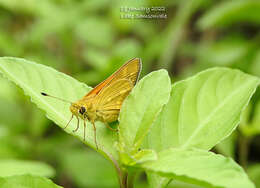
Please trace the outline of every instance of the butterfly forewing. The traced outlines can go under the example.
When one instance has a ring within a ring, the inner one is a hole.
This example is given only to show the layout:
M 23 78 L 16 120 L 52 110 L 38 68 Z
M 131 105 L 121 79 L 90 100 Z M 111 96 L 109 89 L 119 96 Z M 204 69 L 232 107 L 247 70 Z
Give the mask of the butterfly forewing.
M 132 82 L 126 79 L 122 79 L 114 82 L 108 87 L 101 91 L 98 95 L 96 101 L 97 99 L 97 105 L 99 108 L 97 109 L 108 109 L 112 108 L 116 109 L 120 109 L 122 102 L 122 101 L 129 93 L 133 87 L 133 86 Z
M 103 121 L 107 122 L 111 122 L 116 120 L 117 118 L 123 102 L 132 89 L 134 85 L 133 85 L 132 81 L 131 81 L 127 79 L 121 79 L 114 82 L 104 89 L 97 95 L 96 100 L 96 109 L 99 114 L 100 117 L 102 117 Z
M 107 87 L 111 86 L 110 85 L 116 81 L 121 79 L 125 79 L 129 80 L 135 85 L 138 79 L 141 69 L 141 62 L 139 58 L 133 58 L 135 59 L 130 60 L 126 63 L 114 73 L 109 77 L 98 85 L 93 89 L 85 96 L 84 95 L 83 99 L 87 99 L 93 97 L 94 97 Z

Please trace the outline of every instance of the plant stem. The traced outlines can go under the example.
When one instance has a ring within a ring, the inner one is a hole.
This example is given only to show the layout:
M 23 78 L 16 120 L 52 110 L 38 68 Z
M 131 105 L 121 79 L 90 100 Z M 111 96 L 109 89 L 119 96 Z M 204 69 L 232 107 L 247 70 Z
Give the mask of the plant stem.
M 134 181 L 136 173 L 130 173 L 128 179 L 128 188 L 133 188 L 134 186 Z
M 108 152 L 103 152 L 107 155 L 105 155 L 113 164 L 116 170 L 117 174 L 120 187 L 121 188 L 133 188 L 133 177 L 131 177 L 135 174 L 131 174 L 130 179 L 130 186 L 128 186 L 129 181 L 128 178 L 128 171 L 121 166 L 120 165 L 116 159 Z
M 120 168 L 119 169 L 119 170 L 117 174 L 118 174 L 118 175 L 119 180 L 120 188 L 125 188 L 124 183 L 123 173 L 122 172 Z
M 126 172 L 123 173 L 122 181 L 123 187 L 121 188 L 128 188 L 128 183 L 127 185 L 128 179 L 128 173 Z
M 109 159 L 113 164 L 116 170 L 117 174 L 120 187 L 121 188 L 127 188 L 127 173 L 122 170 L 119 165 L 117 161 L 108 153 L 106 153 L 106 154 Z M 126 184 L 125 182 L 126 180 Z

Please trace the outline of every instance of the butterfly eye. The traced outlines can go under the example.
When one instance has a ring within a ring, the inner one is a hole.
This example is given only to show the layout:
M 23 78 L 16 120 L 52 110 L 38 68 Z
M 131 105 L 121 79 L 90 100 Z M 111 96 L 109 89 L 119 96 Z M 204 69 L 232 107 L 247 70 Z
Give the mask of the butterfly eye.
M 79 113 L 83 115 L 86 111 L 86 108 L 85 107 L 81 107 L 79 110 Z

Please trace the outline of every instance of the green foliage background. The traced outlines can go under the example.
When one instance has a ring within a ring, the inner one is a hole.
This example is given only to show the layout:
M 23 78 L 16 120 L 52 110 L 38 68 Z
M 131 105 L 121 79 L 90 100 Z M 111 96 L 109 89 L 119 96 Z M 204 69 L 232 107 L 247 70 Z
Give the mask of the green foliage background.
M 102 81 L 126 61 L 134 57 L 142 57 L 143 65 L 142 75 L 161 68 L 166 68 L 169 72 L 173 82 L 187 77 L 207 68 L 218 66 L 235 68 L 260 77 L 260 44 L 259 30 L 260 18 L 259 14 L 260 6 L 260 1 L 252 0 L 226 1 L 192 0 L 157 1 L 151 0 L 110 0 L 47 0 L 43 1 L 31 0 L 0 0 L 0 56 L 7 56 L 22 57 L 54 68 L 92 86 Z M 0 159 L 9 159 L 18 160 L 19 165 L 26 167 L 37 164 L 24 163 L 23 160 L 37 160 L 48 164 L 40 164 L 36 169 L 41 169 L 44 177 L 51 177 L 54 182 L 67 188 L 100 187 L 114 187 L 118 185 L 115 170 L 111 164 L 93 151 L 87 148 L 78 140 L 62 131 L 45 117 L 44 113 L 31 104 L 29 97 L 24 96 L 23 91 L 0 77 Z M 259 143 L 260 123 L 260 91 L 258 90 L 245 112 L 238 130 L 224 141 L 216 146 L 213 151 L 231 157 L 246 169 L 252 180 L 256 183 L 256 187 L 260 187 L 260 147 Z M 139 7 L 166 6 L 168 18 L 159 20 L 134 20 L 120 19 L 120 6 Z M 137 177 L 137 187 L 147 187 L 144 173 Z M 192 186 L 180 183 L 168 186 L 183 187 L 190 187 Z M 61 93 L 60 88 L 56 87 L 56 93 Z

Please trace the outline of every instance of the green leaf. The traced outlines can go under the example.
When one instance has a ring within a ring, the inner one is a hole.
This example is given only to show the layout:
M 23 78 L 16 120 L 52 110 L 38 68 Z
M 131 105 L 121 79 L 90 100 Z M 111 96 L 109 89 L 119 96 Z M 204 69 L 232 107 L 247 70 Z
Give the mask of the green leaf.
M 55 173 L 54 169 L 50 166 L 42 162 L 33 161 L 29 161 L 15 160 L 9 159 L 5 160 L 4 159 L 0 160 L 0 169 L 1 169 L 0 173 L 0 177 L 4 177 L 16 175 L 20 175 L 29 174 L 37 176 L 49 177 L 53 177 Z
M 56 185 L 50 180 L 46 178 L 34 176 L 28 175 L 22 175 L 20 176 L 13 176 L 4 178 L 0 178 L 0 187 L 3 188 L 63 188 L 60 186 Z
M 256 88 L 259 84 L 259 80 L 257 77 L 251 76 L 240 71 L 226 68 L 213 68 L 202 72 L 192 77 L 174 84 L 172 90 L 170 99 L 168 103 L 164 108 L 156 120 L 150 132 L 147 136 L 146 145 L 150 148 L 158 151 L 172 147 L 180 147 L 185 148 L 194 147 L 208 150 L 225 138 L 230 135 L 237 126 L 240 121 L 240 117 L 241 113 L 248 103 Z
M 204 187 L 208 187 L 245 188 L 254 188 L 253 183 L 249 179 L 243 169 L 230 158 L 226 158 L 220 155 L 215 154 L 211 152 L 206 151 L 197 149 L 186 150 L 182 149 L 177 149 L 171 148 L 163 151 L 158 154 L 159 156 L 157 161 L 147 162 L 140 166 L 149 171 L 155 172 L 163 176 L 186 182 L 203 186 Z
M 152 161 L 157 159 L 157 153 L 153 150 L 145 149 L 143 149 L 135 153 L 134 154 L 125 152 L 121 153 L 120 154 L 121 160 L 124 164 L 129 166 L 133 166 L 137 164 L 149 161 Z
M 132 91 L 123 104 L 120 115 L 119 138 L 119 145 L 121 152 L 125 152 L 130 154 L 135 154 L 139 148 L 141 144 L 143 139 L 149 130 L 155 118 L 160 111 L 163 105 L 167 103 L 169 97 L 170 91 L 170 80 L 167 71 L 163 70 L 159 70 L 151 73 L 143 78 Z
M 68 122 L 71 116 L 69 109 L 70 104 L 65 103 L 61 101 L 42 96 L 40 93 L 45 92 L 58 97 L 71 101 L 76 101 L 84 96 L 91 88 L 66 75 L 55 70 L 49 67 L 38 64 L 19 58 L 4 57 L 0 59 L 0 72 L 7 78 L 15 83 L 24 90 L 25 94 L 30 96 L 33 103 L 34 103 L 41 109 L 46 112 L 48 118 L 55 122 L 58 125 L 63 128 Z M 96 122 L 97 132 L 97 139 L 99 146 L 98 152 L 102 153 L 107 158 L 111 160 L 111 157 L 117 159 L 117 153 L 113 146 L 113 142 L 117 139 L 116 134 L 108 130 L 102 122 Z M 82 120 L 80 123 L 81 125 L 78 131 L 74 133 L 72 131 L 76 126 L 76 120 L 75 118 L 65 130 L 68 133 L 78 138 L 83 142 L 83 131 Z M 86 130 L 86 140 L 84 143 L 95 149 L 93 126 L 88 122 Z
M 189 147 L 193 146 L 199 148 L 206 149 L 210 149 L 232 132 L 238 124 L 242 110 L 247 104 L 255 90 L 259 82 L 257 78 L 243 73 L 239 71 L 223 68 L 214 68 L 202 72 L 186 80 L 175 83 L 172 88 L 171 95 L 168 103 L 157 117 L 150 131 L 145 140 L 144 146 L 156 150 L 157 152 L 172 147 Z M 153 181 L 152 185 L 156 183 L 156 187 L 162 187 L 170 180 L 165 178 L 161 179 L 158 175 L 148 172 L 147 177 Z
M 208 11 L 203 17 L 199 19 L 198 24 L 198 26 L 202 29 L 207 29 L 211 27 L 217 27 L 230 26 L 235 23 L 240 22 L 250 23 L 258 25 L 260 24 L 260 16 L 259 11 L 260 7 L 260 3 L 259 1 L 251 0 L 243 1 L 245 0 L 239 0 L 235 1 L 223 1 L 223 2 L 219 4 L 211 10 Z
M 196 185 L 183 182 L 174 180 L 175 181 L 173 181 L 166 187 L 169 188 L 206 188 L 201 186 Z
M 157 160 L 157 155 L 155 151 L 153 150 L 145 149 L 143 149 L 141 150 L 134 155 L 133 154 L 134 159 L 138 165 L 138 163 L 142 163 L 144 162 Z
M 150 188 L 162 188 L 167 187 L 168 184 L 170 180 L 170 178 L 163 177 L 153 172 L 147 171 L 146 172 L 147 178 L 149 185 Z

